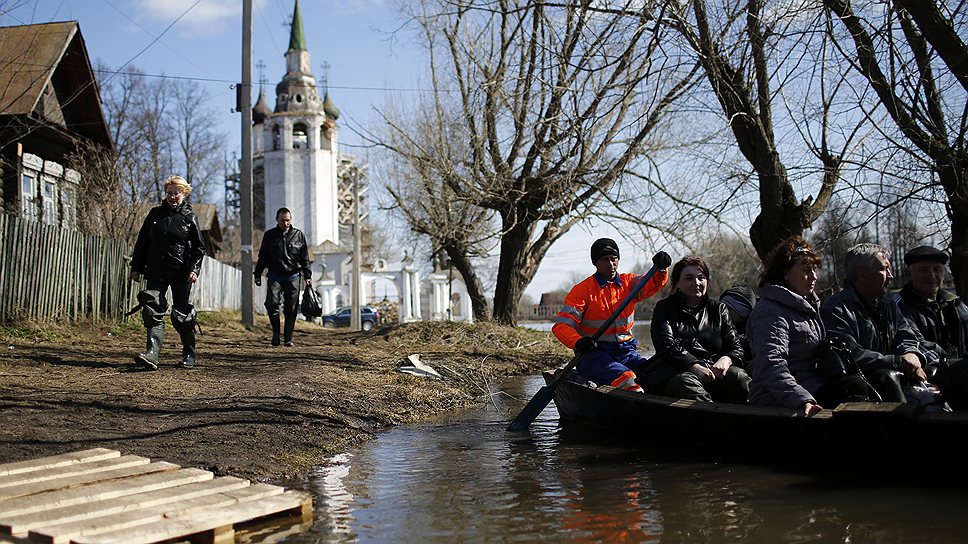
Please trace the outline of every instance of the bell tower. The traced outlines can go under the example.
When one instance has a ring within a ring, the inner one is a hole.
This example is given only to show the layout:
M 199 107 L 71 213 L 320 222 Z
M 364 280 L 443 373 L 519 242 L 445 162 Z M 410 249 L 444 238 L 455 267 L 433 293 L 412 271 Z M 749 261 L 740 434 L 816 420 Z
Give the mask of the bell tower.
M 339 113 L 327 95 L 321 99 L 311 68 L 299 6 L 299 0 L 295 0 L 288 50 L 286 54 L 286 73 L 276 87 L 276 103 L 273 112 L 266 114 L 264 104 L 259 118 L 253 117 L 257 127 L 261 119 L 261 137 L 254 138 L 254 163 L 254 178 L 261 177 L 262 196 L 264 201 L 264 229 L 275 227 L 275 211 L 284 206 L 292 211 L 294 226 L 304 232 L 310 245 L 317 246 L 328 241 L 339 246 L 337 165 L 338 161 L 337 120 Z M 254 187 L 260 187 L 259 180 L 254 179 Z

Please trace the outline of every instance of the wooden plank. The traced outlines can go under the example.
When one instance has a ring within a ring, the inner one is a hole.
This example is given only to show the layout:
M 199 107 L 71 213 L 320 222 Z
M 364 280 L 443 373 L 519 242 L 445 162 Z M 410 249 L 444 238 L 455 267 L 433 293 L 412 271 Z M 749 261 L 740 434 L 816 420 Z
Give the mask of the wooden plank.
M 67 465 L 120 457 L 120 452 L 103 448 L 91 449 L 24 461 L 0 464 L 0 476 L 43 470 Z
M 110 498 L 58 508 L 54 508 L 18 515 L 0 517 L 0 531 L 16 536 L 26 536 L 30 529 L 50 526 L 166 504 L 201 496 L 238 489 L 250 485 L 247 480 L 231 477 L 223 477 L 215 479 L 191 483 Z
M 161 462 L 116 469 L 103 472 L 53 480 L 4 489 L 0 489 L 0 513 L 4 513 L 9 500 L 37 494 L 43 494 L 76 487 L 86 486 L 98 482 L 105 482 L 111 480 L 116 480 L 158 472 L 163 472 L 182 468 L 177 465 L 170 463 Z
M 103 500 L 213 479 L 213 473 L 200 469 L 188 469 L 172 470 L 90 484 L 16 498 L 0 502 L 0 519 L 73 505 Z
M 120 457 L 82 463 L 76 463 L 41 471 L 35 471 L 5 476 L 0 476 L 0 493 L 4 493 L 3 488 L 14 486 L 22 486 L 39 482 L 97 473 L 134 466 L 150 464 L 150 459 L 133 455 L 126 455 Z
M 105 518 L 92 519 L 33 529 L 29 533 L 32 540 L 46 544 L 65 544 L 71 542 L 108 542 L 115 541 L 127 544 L 138 542 L 156 542 L 231 525 L 236 521 L 224 521 L 228 512 L 238 512 L 243 505 L 260 504 L 285 493 L 285 488 L 266 484 L 255 484 L 243 488 L 139 510 L 122 513 Z M 200 516 L 204 519 L 218 519 L 218 523 L 211 523 L 196 529 L 187 529 L 173 521 L 187 517 L 194 520 L 193 516 Z M 239 517 L 242 522 L 257 516 Z

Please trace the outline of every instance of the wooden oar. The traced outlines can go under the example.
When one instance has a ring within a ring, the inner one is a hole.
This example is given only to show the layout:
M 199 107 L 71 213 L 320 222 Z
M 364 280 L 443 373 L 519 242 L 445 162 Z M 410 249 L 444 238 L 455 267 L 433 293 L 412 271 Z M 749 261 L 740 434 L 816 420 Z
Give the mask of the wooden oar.
M 585 353 L 578 353 L 568 364 L 557 373 L 550 383 L 542 387 L 538 391 L 512 422 L 508 425 L 507 430 L 512 431 L 526 430 L 529 426 L 552 400 L 554 392 L 560 381 L 565 378 L 583 357 Z M 596 342 L 614 322 L 624 309 L 637 297 L 641 290 L 649 281 L 656 272 L 658 265 L 654 264 L 632 291 L 620 304 L 591 338 Z

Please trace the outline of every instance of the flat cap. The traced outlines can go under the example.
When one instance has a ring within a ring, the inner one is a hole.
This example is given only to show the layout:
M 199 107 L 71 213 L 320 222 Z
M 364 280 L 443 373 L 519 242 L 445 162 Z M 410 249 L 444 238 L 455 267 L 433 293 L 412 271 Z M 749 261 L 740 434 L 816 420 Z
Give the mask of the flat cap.
M 908 266 L 919 261 L 928 260 L 939 262 L 942 264 L 947 264 L 949 257 L 944 252 L 931 246 L 923 245 L 912 249 L 905 254 L 904 259 L 904 263 Z

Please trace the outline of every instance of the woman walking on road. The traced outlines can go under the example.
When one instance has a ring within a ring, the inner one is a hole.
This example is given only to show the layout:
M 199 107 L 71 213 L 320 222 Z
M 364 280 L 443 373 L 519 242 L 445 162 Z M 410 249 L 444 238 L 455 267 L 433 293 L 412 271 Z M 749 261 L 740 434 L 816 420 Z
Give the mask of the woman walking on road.
M 167 291 L 171 289 L 173 306 L 171 314 L 172 325 L 179 334 L 182 345 L 182 359 L 178 367 L 189 368 L 194 366 L 196 359 L 195 343 L 196 311 L 189 301 L 191 287 L 197 280 L 205 250 L 197 220 L 191 206 L 186 200 L 193 190 L 191 186 L 183 177 L 172 175 L 164 181 L 165 197 L 161 204 L 150 210 L 138 235 L 131 261 L 131 279 L 139 282 L 144 275 L 147 287 L 137 295 L 147 335 L 146 350 L 134 356 L 134 361 L 150 370 L 157 369 L 164 332 L 163 317 L 168 308 Z

